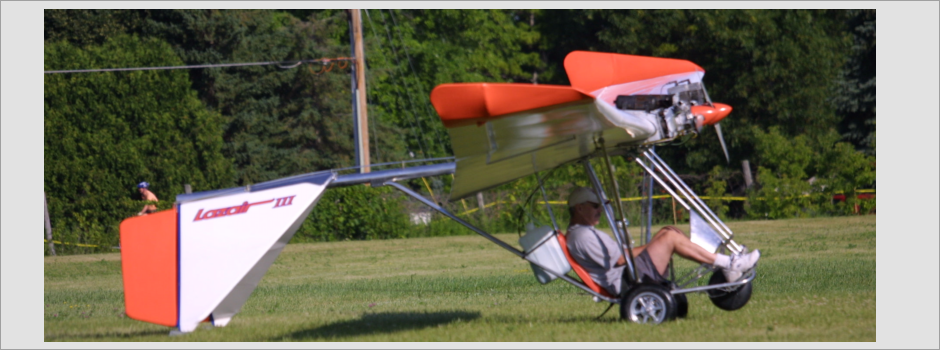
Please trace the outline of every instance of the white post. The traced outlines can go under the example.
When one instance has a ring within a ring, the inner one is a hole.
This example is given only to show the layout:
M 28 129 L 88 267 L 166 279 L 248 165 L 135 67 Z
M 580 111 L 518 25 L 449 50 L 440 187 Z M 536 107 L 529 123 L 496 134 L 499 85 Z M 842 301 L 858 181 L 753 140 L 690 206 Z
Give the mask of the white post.
M 744 174 L 745 184 L 747 189 L 750 189 L 753 183 L 753 180 L 748 160 L 743 160 L 742 162 L 743 176 Z
M 56 254 L 53 241 L 51 223 L 48 211 L 48 208 L 45 191 L 44 193 L 44 217 L 46 233 L 46 237 L 48 242 L 49 248 L 51 255 L 55 256 Z

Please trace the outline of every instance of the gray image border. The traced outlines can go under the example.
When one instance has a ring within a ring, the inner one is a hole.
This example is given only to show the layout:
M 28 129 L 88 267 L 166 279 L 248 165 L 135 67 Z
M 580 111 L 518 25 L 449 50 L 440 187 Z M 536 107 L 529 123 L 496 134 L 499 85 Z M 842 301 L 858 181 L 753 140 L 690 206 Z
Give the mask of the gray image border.
M 938 143 L 936 134 L 940 127 L 936 104 L 938 89 L 938 42 L 940 5 L 936 2 L 748 2 L 741 1 L 668 2 L 587 1 L 577 3 L 579 8 L 875 8 L 878 12 L 880 45 L 878 56 L 882 89 L 878 99 L 884 117 L 879 129 L 881 165 L 878 169 L 882 190 L 877 199 L 882 209 L 882 235 L 877 244 L 879 256 L 877 290 L 882 299 L 877 306 L 877 341 L 873 343 L 659 343 L 636 347 L 677 348 L 788 348 L 795 347 L 832 348 L 937 348 L 938 313 L 938 238 L 935 218 L 938 211 L 937 196 Z M 48 8 L 478 8 L 570 8 L 576 3 L 555 1 L 445 2 L 419 1 L 387 2 L 317 2 L 313 1 L 229 2 L 203 1 L 177 2 L 130 2 L 112 1 L 48 2 L 2 1 L 2 16 L 2 108 L 0 147 L 2 162 L 2 244 L 2 348 L 162 348 L 168 345 L 155 343 L 44 343 L 42 312 L 42 266 L 19 263 L 38 260 L 37 253 L 18 248 L 35 244 L 36 239 L 24 235 L 29 220 L 38 225 L 38 205 L 33 209 L 18 203 L 31 197 L 38 203 L 39 190 L 29 184 L 42 188 L 42 81 L 39 77 L 42 64 L 42 10 Z M 567 348 L 573 347 L 610 348 L 634 347 L 623 343 L 589 343 L 376 343 L 185 343 L 171 345 L 199 348 Z

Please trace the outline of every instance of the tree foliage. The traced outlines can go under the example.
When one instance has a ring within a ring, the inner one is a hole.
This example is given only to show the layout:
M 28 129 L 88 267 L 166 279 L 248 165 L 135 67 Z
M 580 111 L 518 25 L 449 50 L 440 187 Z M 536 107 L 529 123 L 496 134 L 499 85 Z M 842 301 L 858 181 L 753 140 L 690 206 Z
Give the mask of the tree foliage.
M 418 159 L 451 155 L 449 137 L 430 103 L 429 96 L 432 88 L 442 83 L 477 82 L 532 82 L 534 68 L 542 65 L 538 53 L 531 51 L 540 37 L 530 24 L 519 21 L 515 11 L 506 10 L 373 10 L 364 15 L 364 32 L 368 41 L 368 61 L 370 76 L 370 97 L 374 110 L 392 123 L 409 132 L 407 136 L 408 148 Z
M 685 144 L 660 147 L 656 151 L 681 174 L 710 174 L 694 181 L 693 187 L 712 195 L 743 192 L 743 187 L 720 185 L 741 177 L 737 164 L 746 158 L 757 167 L 758 185 L 751 194 L 754 198 L 811 198 L 794 202 L 751 202 L 752 215 L 780 217 L 837 213 L 846 209 L 827 204 L 836 191 L 851 193 L 874 183 L 875 125 L 875 10 L 410 10 L 362 10 L 372 163 L 451 156 L 449 137 L 429 100 L 430 91 L 438 84 L 460 82 L 506 82 L 568 85 L 563 65 L 564 56 L 577 49 L 687 59 L 706 69 L 705 83 L 713 100 L 731 105 L 735 111 L 721 123 L 733 164 L 726 164 L 713 127 Z M 164 202 L 189 182 L 198 190 L 250 184 L 296 174 L 353 165 L 351 69 L 342 62 L 322 65 L 275 65 L 164 71 L 46 75 L 45 181 L 54 220 L 108 227 L 120 218 L 111 217 L 137 204 L 129 201 L 135 182 L 148 179 Z M 281 61 L 351 56 L 349 14 L 343 10 L 45 10 L 46 69 L 126 67 Z M 318 206 L 317 212 L 379 218 L 388 224 L 374 230 L 364 223 L 376 220 L 306 224 L 299 235 L 311 240 L 399 237 L 411 204 L 384 190 L 360 188 L 338 191 Z M 587 185 L 579 163 L 559 168 L 546 182 L 551 200 L 562 200 L 572 186 Z M 532 215 L 544 224 L 530 201 L 525 209 L 471 218 L 478 225 L 505 230 L 522 227 L 521 216 Z M 623 196 L 639 195 L 641 171 L 633 162 L 618 158 L 613 160 Z M 538 185 L 534 177 L 495 189 L 494 199 L 525 200 Z M 451 178 L 411 181 L 411 188 L 447 199 Z M 360 203 L 369 210 L 352 212 L 344 203 Z M 435 220 L 432 226 L 443 233 L 456 230 Z M 630 204 L 629 215 L 639 215 L 639 205 Z M 387 216 L 391 207 L 401 211 L 400 217 Z
M 206 109 L 190 86 L 187 74 L 182 71 L 136 71 L 93 74 L 50 74 L 44 76 L 44 180 L 53 226 L 74 231 L 79 241 L 105 245 L 117 245 L 116 226 L 119 221 L 138 212 L 142 203 L 130 201 L 138 197 L 136 184 L 141 181 L 149 181 L 161 200 L 161 208 L 167 208 L 176 193 L 183 193 L 183 184 L 190 184 L 197 189 L 214 189 L 232 185 L 232 164 L 221 153 L 222 145 L 220 115 Z M 155 39 L 140 39 L 125 34 L 107 39 L 102 46 L 89 44 L 83 50 L 68 42 L 46 43 L 45 48 L 45 69 L 60 69 L 179 65 L 180 61 L 167 44 Z
M 829 100 L 833 85 L 840 71 L 847 46 L 844 36 L 831 34 L 840 32 L 840 12 L 815 10 L 631 10 L 623 11 L 591 10 L 578 21 L 600 22 L 604 25 L 588 24 L 588 28 L 597 28 L 596 41 L 586 41 L 585 46 L 567 48 L 561 52 L 582 49 L 684 59 L 694 62 L 706 70 L 704 81 L 713 100 L 731 105 L 735 111 L 721 123 L 732 160 L 738 161 L 755 157 L 753 145 L 757 142 L 750 126 L 757 125 L 763 130 L 776 125 L 787 136 L 822 134 L 837 123 L 835 112 Z M 661 155 L 672 162 L 680 172 L 706 173 L 715 164 L 725 163 L 714 129 L 708 128 L 700 137 L 680 146 L 662 147 Z
M 274 66 L 258 66 L 195 70 L 190 71 L 193 87 L 207 106 L 223 115 L 225 155 L 235 161 L 238 184 L 246 184 L 269 180 L 284 176 L 352 165 L 353 152 L 349 70 L 336 70 L 337 74 L 316 74 L 328 68 L 317 65 L 305 65 L 291 69 Z M 346 31 L 345 17 L 342 13 L 314 12 L 308 18 L 300 19 L 284 12 L 268 10 L 155 10 L 148 15 L 141 31 L 144 35 L 160 38 L 167 41 L 187 64 L 281 61 L 349 56 L 348 45 L 338 40 Z M 393 129 L 385 134 L 396 134 Z
M 875 10 L 850 10 L 847 14 L 849 18 L 846 24 L 853 40 L 851 51 L 848 57 L 848 63 L 842 71 L 838 80 L 833 100 L 837 107 L 837 111 L 842 118 L 839 124 L 839 130 L 844 138 L 854 144 L 856 148 L 861 150 L 870 155 L 875 155 L 875 99 L 876 95 L 875 58 L 876 51 Z

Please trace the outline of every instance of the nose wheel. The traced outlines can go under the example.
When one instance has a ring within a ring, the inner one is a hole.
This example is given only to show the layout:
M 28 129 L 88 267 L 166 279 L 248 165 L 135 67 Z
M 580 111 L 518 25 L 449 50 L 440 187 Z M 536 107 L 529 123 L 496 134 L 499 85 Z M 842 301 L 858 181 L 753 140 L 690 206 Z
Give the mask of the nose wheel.
M 709 297 L 713 304 L 724 310 L 733 311 L 742 308 L 749 300 L 751 296 L 753 286 L 752 281 L 750 281 L 742 286 L 714 289 L 708 291 Z M 723 272 L 719 270 L 713 273 L 709 281 L 709 285 L 713 285 L 726 283 L 727 279 Z

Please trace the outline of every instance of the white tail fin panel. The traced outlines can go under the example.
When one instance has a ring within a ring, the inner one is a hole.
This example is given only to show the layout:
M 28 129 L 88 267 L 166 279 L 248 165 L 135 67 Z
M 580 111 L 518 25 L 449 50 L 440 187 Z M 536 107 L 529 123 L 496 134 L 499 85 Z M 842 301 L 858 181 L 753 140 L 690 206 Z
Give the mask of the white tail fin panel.
M 243 193 L 188 202 L 180 204 L 179 251 L 179 331 L 188 332 L 194 330 L 200 322 L 210 315 L 219 320 L 215 325 L 222 326 L 237 312 L 248 298 L 262 277 L 312 209 L 326 188 L 329 181 L 322 184 L 302 183 L 260 191 Z

